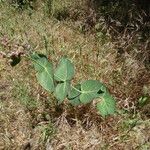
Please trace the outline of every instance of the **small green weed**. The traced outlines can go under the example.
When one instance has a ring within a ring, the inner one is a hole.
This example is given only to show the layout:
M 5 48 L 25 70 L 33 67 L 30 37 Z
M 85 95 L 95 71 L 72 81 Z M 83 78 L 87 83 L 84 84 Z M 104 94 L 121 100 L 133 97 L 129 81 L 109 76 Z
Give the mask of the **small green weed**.
M 45 125 L 41 125 L 40 128 L 42 132 L 42 140 L 46 142 L 49 138 L 50 140 L 56 132 L 56 130 L 52 123 L 50 121 L 49 123 Z
M 144 97 L 140 97 L 138 101 L 138 106 L 141 107 L 146 106 L 144 105 L 148 104 L 149 100 L 149 97 L 147 96 L 142 96 Z
M 100 114 L 104 117 L 111 114 L 114 114 L 116 110 L 115 109 L 115 101 L 108 91 L 105 85 L 100 82 L 101 81 L 95 80 L 87 80 L 77 84 L 74 87 L 71 83 L 71 79 L 72 80 L 75 74 L 75 70 L 73 64 L 68 58 L 64 57 L 59 61 L 58 65 L 54 70 L 52 62 L 49 62 L 48 58 L 45 56 L 46 55 L 33 53 L 34 54 L 29 54 L 25 56 L 30 59 L 34 65 L 34 67 L 36 71 L 36 76 L 38 81 L 41 86 L 49 92 L 53 92 L 58 101 L 58 104 L 62 103 L 66 98 L 67 98 L 72 105 L 75 106 L 83 104 L 87 104 L 93 101 L 93 99 L 97 99 L 99 98 L 101 99 L 100 103 L 98 100 L 96 106 Z M 24 86 L 18 86 L 19 95 L 25 105 L 29 103 L 31 103 L 29 106 L 32 106 L 32 100 L 28 98 L 27 89 L 24 89 Z M 9 56 L 9 59 L 11 59 L 11 66 L 15 66 L 21 58 L 21 55 L 25 55 L 23 54 L 25 53 L 17 52 Z

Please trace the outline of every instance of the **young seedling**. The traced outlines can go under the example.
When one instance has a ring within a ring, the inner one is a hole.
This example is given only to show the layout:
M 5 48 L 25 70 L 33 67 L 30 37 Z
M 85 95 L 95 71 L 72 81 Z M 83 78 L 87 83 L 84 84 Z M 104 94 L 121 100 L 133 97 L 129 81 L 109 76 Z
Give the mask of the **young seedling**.
M 41 54 L 34 53 L 27 56 L 33 62 L 34 68 L 36 72 L 36 76 L 39 83 L 43 88 L 49 92 L 53 92 L 59 104 L 61 103 L 67 98 L 70 103 L 75 106 L 82 104 L 86 104 L 91 102 L 95 99 L 99 98 L 102 101 L 97 102 L 96 107 L 97 105 L 97 109 L 102 116 L 104 117 L 108 115 L 116 113 L 115 112 L 115 101 L 114 99 L 108 91 L 105 85 L 100 82 L 101 81 L 95 80 L 87 80 L 77 84 L 74 87 L 71 83 L 71 79 L 72 80 L 75 74 L 75 71 L 73 63 L 67 58 L 66 57 L 62 57 L 58 64 L 56 68 L 54 68 L 53 64 L 49 61 L 45 55 Z M 21 54 L 19 52 L 17 57 L 15 54 L 15 57 L 10 57 L 11 60 L 12 58 L 11 64 L 13 64 L 12 67 L 21 61 L 16 61 L 17 59 L 15 58 L 20 58 Z

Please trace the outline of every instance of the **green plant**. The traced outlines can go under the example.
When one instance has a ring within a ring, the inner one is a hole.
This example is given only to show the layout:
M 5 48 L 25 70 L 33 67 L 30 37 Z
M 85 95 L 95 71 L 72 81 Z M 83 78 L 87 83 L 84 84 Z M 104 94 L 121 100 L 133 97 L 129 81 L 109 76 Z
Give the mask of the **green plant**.
M 143 96 L 139 98 L 138 102 L 138 106 L 141 107 L 146 106 L 144 105 L 148 104 L 149 98 L 148 96 Z
M 39 126 L 42 132 L 42 139 L 43 141 L 47 141 L 48 139 L 52 138 L 55 133 L 56 133 L 56 129 L 55 128 L 51 122 L 48 122 L 48 124 Z
M 48 58 L 45 55 L 41 54 L 33 53 L 28 56 L 28 57 L 33 63 L 36 72 L 36 76 L 39 83 L 44 89 L 50 92 L 53 92 L 58 101 L 59 104 L 63 102 L 63 100 L 67 98 L 72 105 L 76 106 L 81 104 L 85 104 L 89 103 L 93 101 L 93 99 L 101 99 L 101 101 L 97 101 L 96 105 L 98 110 L 103 117 L 104 117 L 110 114 L 114 114 L 115 112 L 115 101 L 108 91 L 105 85 L 100 82 L 101 81 L 95 80 L 87 80 L 73 86 L 71 83 L 72 78 L 73 79 L 75 72 L 74 66 L 73 64 L 68 58 L 64 57 L 60 60 L 56 68 L 54 70 L 52 62 L 49 62 Z M 17 65 L 15 64 L 19 63 L 18 58 L 20 61 L 20 55 L 21 57 L 22 53 L 13 53 L 13 58 L 11 55 L 10 57 L 12 61 L 11 62 L 12 66 Z

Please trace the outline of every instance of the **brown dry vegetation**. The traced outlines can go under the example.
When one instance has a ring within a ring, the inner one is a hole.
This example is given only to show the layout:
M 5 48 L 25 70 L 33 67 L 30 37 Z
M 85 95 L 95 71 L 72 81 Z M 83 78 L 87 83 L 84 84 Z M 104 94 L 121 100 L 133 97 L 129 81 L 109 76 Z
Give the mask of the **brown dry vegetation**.
M 26 9 L 22 12 L 17 10 L 7 3 L 0 3 L 0 51 L 7 53 L 15 51 L 36 51 L 50 55 L 49 59 L 55 63 L 65 54 L 74 62 L 76 69 L 76 73 L 73 83 L 87 79 L 96 79 L 105 83 L 112 94 L 115 98 L 117 103 L 117 112 L 114 116 L 110 116 L 104 119 L 97 113 L 93 104 L 83 106 L 79 106 L 74 108 L 66 102 L 58 106 L 56 105 L 56 101 L 52 94 L 48 93 L 38 85 L 33 68 L 29 61 L 24 58 L 18 66 L 12 68 L 7 60 L 0 57 L 0 149 L 5 150 L 97 150 L 150 150 L 150 103 L 142 107 L 137 103 L 141 97 L 145 97 L 149 99 L 150 93 L 149 48 L 149 40 L 146 36 L 143 42 L 137 40 L 141 33 L 134 30 L 131 32 L 128 31 L 127 27 L 117 34 L 113 32 L 118 28 L 112 25 L 107 26 L 107 22 L 102 22 L 103 29 L 99 28 L 99 23 L 96 16 L 98 13 L 94 6 L 89 11 L 89 6 L 85 0 L 74 3 L 70 0 L 66 0 L 64 5 L 60 5 L 60 1 L 58 0 L 54 4 L 51 12 L 45 5 L 44 1 L 36 3 L 34 10 Z M 51 13 L 52 17 L 49 16 L 48 12 Z M 65 10 L 70 5 L 69 10 Z M 64 19 L 64 13 L 67 17 Z

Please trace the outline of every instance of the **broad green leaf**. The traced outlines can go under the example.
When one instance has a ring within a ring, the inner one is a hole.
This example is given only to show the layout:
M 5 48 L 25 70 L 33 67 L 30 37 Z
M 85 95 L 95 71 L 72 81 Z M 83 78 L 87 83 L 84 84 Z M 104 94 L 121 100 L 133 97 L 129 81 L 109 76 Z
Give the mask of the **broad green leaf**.
M 111 114 L 114 114 L 116 109 L 115 105 L 115 101 L 113 97 L 107 92 L 105 93 L 101 96 L 102 101 L 98 103 L 97 104 L 97 108 L 101 115 L 104 117 Z
M 71 91 L 68 93 L 68 99 L 72 99 L 79 96 L 81 93 L 81 86 L 82 85 L 79 84 L 75 85 L 75 87 L 72 87 Z
M 49 91 L 53 92 L 54 90 L 53 72 L 53 68 L 52 65 L 44 55 L 33 54 L 32 56 L 31 54 L 31 59 L 34 65 L 34 67 L 37 72 L 36 77 L 37 75 L 37 79 L 41 86 L 48 91 Z
M 80 97 L 78 96 L 74 98 L 69 100 L 69 101 L 73 106 L 77 106 L 81 104 Z
M 55 91 L 54 93 L 56 97 L 59 101 L 63 101 L 66 97 L 68 93 L 68 91 L 70 87 L 70 82 L 66 81 L 66 82 L 61 83 L 56 86 Z
M 90 103 L 92 100 L 99 97 L 99 94 L 95 93 L 89 93 L 85 94 L 81 94 L 80 97 L 80 101 L 84 104 Z
M 77 106 L 77 105 L 81 104 L 80 99 L 80 97 L 79 97 L 81 93 L 80 91 L 81 89 L 81 85 L 80 84 L 76 85 L 74 88 L 73 86 L 71 90 L 68 94 L 68 97 L 69 101 L 73 106 Z
M 81 90 L 80 101 L 85 104 L 90 102 L 95 98 L 99 97 L 103 91 L 101 91 L 101 88 L 105 87 L 104 86 L 102 83 L 96 80 L 86 80 L 88 81 L 84 81 L 81 85 Z
M 35 54 L 37 53 L 31 55 L 31 59 L 34 65 L 35 70 L 39 72 L 42 72 L 44 68 L 45 67 L 42 67 L 46 65 L 48 61 L 46 56 L 45 55 Z
M 69 59 L 63 57 L 60 61 L 57 68 L 56 69 L 54 75 L 55 80 L 60 81 L 64 81 L 71 80 L 73 78 L 74 74 L 74 66 Z

